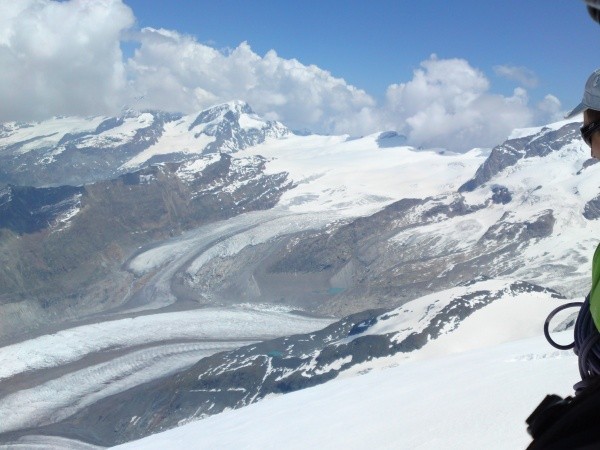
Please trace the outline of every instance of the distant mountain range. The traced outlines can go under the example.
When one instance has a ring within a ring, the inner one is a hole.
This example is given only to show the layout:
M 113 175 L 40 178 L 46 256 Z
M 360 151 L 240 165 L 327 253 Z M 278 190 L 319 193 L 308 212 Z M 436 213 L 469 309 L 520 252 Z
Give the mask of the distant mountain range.
M 244 102 L 231 102 L 188 116 L 159 112 L 128 112 L 117 118 L 59 118 L 35 124 L 0 124 L 0 319 L 0 343 L 21 345 L 48 333 L 127 318 L 209 308 L 276 309 L 290 315 L 325 318 L 334 324 L 324 330 L 249 346 L 205 358 L 186 371 L 126 391 L 104 396 L 45 430 L 106 445 L 141 436 L 196 418 L 252 403 L 272 393 L 282 393 L 322 383 L 371 359 L 418 351 L 429 342 L 453 333 L 474 313 L 511 296 L 533 294 L 544 305 L 554 305 L 557 298 L 580 297 L 588 290 L 590 262 L 600 230 L 600 171 L 580 138 L 577 121 L 565 121 L 515 132 L 499 146 L 461 154 L 410 148 L 402 136 L 390 131 L 357 138 L 293 134 L 281 123 L 262 120 Z M 422 303 L 422 314 L 411 309 L 409 322 L 397 321 L 415 301 Z
M 269 138 L 281 138 L 291 133 L 280 122 L 266 121 L 257 116 L 246 103 L 237 101 L 216 106 L 194 115 L 171 114 L 159 111 L 149 111 L 143 112 L 128 110 L 118 117 L 91 117 L 87 118 L 61 117 L 34 123 L 19 123 L 15 122 L 0 124 L 0 183 L 41 187 L 64 185 L 80 185 L 113 178 L 156 163 L 171 162 L 182 162 L 213 153 L 232 153 L 263 142 Z

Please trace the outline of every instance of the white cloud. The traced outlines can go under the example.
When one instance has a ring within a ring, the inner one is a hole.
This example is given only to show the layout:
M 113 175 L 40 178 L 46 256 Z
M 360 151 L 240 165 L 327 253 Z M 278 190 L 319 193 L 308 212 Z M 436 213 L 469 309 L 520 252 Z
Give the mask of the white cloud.
M 59 114 L 90 114 L 107 112 L 118 108 L 125 82 L 125 71 L 119 44 L 119 34 L 134 23 L 133 12 L 119 0 L 73 0 L 66 3 L 46 0 L 3 1 L 0 7 L 0 104 L 0 121 L 37 119 Z
M 347 84 L 343 79 L 333 77 L 330 73 L 315 66 L 306 66 L 293 59 L 289 60 L 281 58 L 272 50 L 262 57 L 253 52 L 247 43 L 242 43 L 236 48 L 227 52 L 221 52 L 198 42 L 195 38 L 170 31 L 146 28 L 141 31 L 139 38 L 141 45 L 128 64 L 132 86 L 138 96 L 144 95 L 145 105 L 186 112 L 196 111 L 214 104 L 235 99 L 245 100 L 259 113 L 266 117 L 280 120 L 292 127 L 307 127 L 333 133 L 342 131 L 350 116 L 359 115 L 362 109 L 374 106 L 375 102 L 368 94 Z
M 539 102 L 537 106 L 537 110 L 538 114 L 536 122 L 541 123 L 548 123 L 563 120 L 567 112 L 561 109 L 562 105 L 558 98 L 552 95 L 546 95 L 543 100 Z
M 145 99 L 137 107 L 150 107 L 187 112 L 196 111 L 214 104 L 235 99 L 245 100 L 260 114 L 267 118 L 279 120 L 293 128 L 308 128 L 318 132 L 358 135 L 389 129 L 397 130 L 407 135 L 410 143 L 419 146 L 433 146 L 462 151 L 478 146 L 493 146 L 503 141 L 514 128 L 531 125 L 535 113 L 528 105 L 527 91 L 518 87 L 510 97 L 489 93 L 490 83 L 483 73 L 462 59 L 440 59 L 433 55 L 421 64 L 409 82 L 391 85 L 387 91 L 385 104 L 379 105 L 365 92 L 315 66 L 306 66 L 295 60 L 285 60 L 270 50 L 263 58 L 255 53 L 246 42 L 227 52 L 221 52 L 198 42 L 193 37 L 166 30 L 143 29 L 139 38 L 141 45 L 128 64 L 132 87 L 131 92 Z
M 494 72 L 499 76 L 506 78 L 510 80 L 516 81 L 525 87 L 530 88 L 534 88 L 538 85 L 538 81 L 537 77 L 534 72 L 529 69 L 525 67 L 520 67 L 509 65 L 498 65 L 493 67 Z
M 191 113 L 221 102 L 239 99 L 247 101 L 264 118 L 280 120 L 291 128 L 309 128 L 315 132 L 358 135 L 393 129 L 407 135 L 410 143 L 416 146 L 435 146 L 462 151 L 477 146 L 493 146 L 503 141 L 513 129 L 533 125 L 534 120 L 555 120 L 560 113 L 560 101 L 551 95 L 534 107 L 529 105 L 527 91 L 518 87 L 511 96 L 503 96 L 490 92 L 490 82 L 486 76 L 463 59 L 439 59 L 434 55 L 422 62 L 410 81 L 389 85 L 384 101 L 378 104 L 372 96 L 321 68 L 278 56 L 274 49 L 260 57 L 244 42 L 234 49 L 220 51 L 189 36 L 170 30 L 146 28 L 140 31 L 133 30 L 134 18 L 132 11 L 119 0 L 75 0 L 59 2 L 50 0 L 22 0 L 0 4 L 0 121 L 33 119 L 64 114 L 100 114 L 116 112 L 124 103 L 139 109 L 152 108 Z M 119 46 L 125 35 L 136 43 L 137 51 L 125 62 Z M 497 70 L 514 77 L 527 71 L 500 66 Z
M 489 82 L 483 73 L 470 66 L 468 62 L 462 59 L 450 59 L 440 60 L 433 54 L 429 59 L 421 63 L 421 67 L 414 72 L 412 81 L 405 83 L 391 85 L 387 92 L 387 106 L 389 123 L 409 136 L 409 141 L 416 145 L 441 147 L 457 150 L 466 150 L 475 146 L 491 146 L 501 143 L 514 128 L 530 124 L 534 114 L 527 105 L 527 93 L 520 87 L 509 97 L 489 93 Z

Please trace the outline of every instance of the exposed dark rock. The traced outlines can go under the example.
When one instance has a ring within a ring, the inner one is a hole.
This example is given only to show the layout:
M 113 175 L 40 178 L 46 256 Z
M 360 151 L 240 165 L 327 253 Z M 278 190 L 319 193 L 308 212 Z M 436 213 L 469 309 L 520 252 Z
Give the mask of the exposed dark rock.
M 523 293 L 528 293 L 532 292 L 541 293 L 549 293 L 552 298 L 563 299 L 567 298 L 559 292 L 555 290 L 537 285 L 530 283 L 522 281 L 518 281 L 510 284 L 510 289 L 514 294 Z
M 94 134 L 100 134 L 105 131 L 115 128 L 123 124 L 124 122 L 124 118 L 122 117 L 115 117 L 104 120 L 100 125 L 99 124 L 95 131 Z
M 512 200 L 512 196 L 510 192 L 507 187 L 497 185 L 492 187 L 492 202 L 496 204 L 508 204 Z
M 482 236 L 481 241 L 487 240 L 497 242 L 515 242 L 532 239 L 546 237 L 552 234 L 555 219 L 551 210 L 549 210 L 541 214 L 534 221 L 516 222 L 511 222 L 507 221 L 508 217 L 508 213 L 506 213 L 501 220 L 488 229 L 486 233 Z
M 588 220 L 595 220 L 600 218 L 600 194 L 593 199 L 589 201 L 585 204 L 584 209 L 583 216 Z
M 394 131 L 388 131 L 380 134 L 377 139 L 377 143 L 380 148 L 388 148 L 401 146 L 406 144 L 407 139 L 406 136 L 400 134 Z
M 526 144 L 530 141 L 530 137 L 522 138 L 510 140 L 494 148 L 484 163 L 478 168 L 474 177 L 459 188 L 459 192 L 469 192 L 474 190 L 488 181 L 497 174 L 506 168 L 517 163 L 518 160 L 524 157 Z
M 502 144 L 494 148 L 484 163 L 478 168 L 474 177 L 459 188 L 459 192 L 470 192 L 483 185 L 508 167 L 515 165 L 521 158 L 542 157 L 559 150 L 567 143 L 575 139 L 580 139 L 579 132 L 579 123 L 570 123 L 557 130 L 551 131 L 544 127 L 536 136 L 529 136 L 508 140 Z
M 480 275 L 470 280 L 457 284 L 460 286 L 470 286 L 476 283 L 481 281 L 485 281 L 491 279 L 491 277 L 484 275 Z
M 475 206 L 466 204 L 463 197 L 461 196 L 454 198 L 450 204 L 444 203 L 434 204 L 423 213 L 423 219 L 427 220 L 442 217 L 445 219 L 472 213 L 484 207 L 484 205 Z
M 554 211 L 548 210 L 541 214 L 535 221 L 529 221 L 525 222 L 526 228 L 526 235 L 527 239 L 542 238 L 552 235 L 554 225 L 556 221 L 552 212 Z
M 55 188 L 39 188 L 8 185 L 0 193 L 0 228 L 6 228 L 18 234 L 32 233 L 47 228 L 56 222 L 62 216 L 80 205 L 80 198 L 84 191 L 81 187 L 64 186 Z

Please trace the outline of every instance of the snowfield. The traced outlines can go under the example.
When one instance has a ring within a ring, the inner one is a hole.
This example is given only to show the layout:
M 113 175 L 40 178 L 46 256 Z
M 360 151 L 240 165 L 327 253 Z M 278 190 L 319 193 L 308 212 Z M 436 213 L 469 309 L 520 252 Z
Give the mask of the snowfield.
M 258 341 L 290 334 L 312 332 L 327 325 L 333 320 L 310 318 L 279 311 L 237 308 L 227 309 L 208 308 L 191 311 L 166 313 L 109 321 L 67 329 L 0 348 L 0 380 L 4 381 L 7 393 L 0 391 L 0 433 L 56 422 L 103 398 L 126 390 L 146 382 L 186 369 L 201 359 L 218 352 L 229 350 Z M 27 376 L 25 385 L 19 378 Z
M 268 173 L 288 172 L 297 186 L 283 194 L 278 206 L 294 212 L 318 212 L 338 210 L 348 217 L 356 217 L 373 213 L 394 201 L 404 198 L 423 198 L 455 190 L 471 176 L 488 155 L 486 150 L 476 149 L 464 154 L 441 154 L 433 150 L 419 151 L 409 146 L 379 147 L 380 132 L 357 139 L 348 140 L 346 136 L 290 136 L 245 149 L 237 155 L 260 155 L 268 159 L 267 169 Z
M 309 448 L 346 449 L 449 449 L 464 450 L 525 448 L 530 440 L 526 432 L 525 420 L 547 393 L 569 395 L 578 377 L 576 357 L 570 352 L 553 350 L 541 336 L 444 357 L 419 361 L 385 360 L 386 368 L 356 377 L 334 380 L 326 384 L 266 400 L 238 410 L 230 411 L 114 448 L 119 450 L 218 449 L 305 449 Z M 568 340 L 569 336 L 559 336 L 558 339 Z
M 392 311 L 364 332 L 351 336 L 348 341 L 367 334 L 393 335 L 392 340 L 398 340 L 427 326 L 450 299 L 476 292 L 507 291 L 502 297 L 472 314 L 420 349 L 409 353 L 402 353 L 353 366 L 328 383 L 282 396 L 271 396 L 260 402 L 238 410 L 229 411 L 115 448 L 120 449 L 279 449 L 334 448 L 361 449 L 366 447 L 392 449 L 523 449 L 529 441 L 524 421 L 548 392 L 565 396 L 572 393 L 572 385 L 579 380 L 576 358 L 572 352 L 555 350 L 541 336 L 544 319 L 554 308 L 569 301 L 552 298 L 550 293 L 530 292 L 508 292 L 508 280 L 487 280 L 419 298 Z M 554 333 L 555 340 L 565 343 L 572 340 L 572 331 Z M 553 328 L 561 322 L 560 314 L 552 323 Z M 571 310 L 564 312 L 563 318 L 571 314 Z

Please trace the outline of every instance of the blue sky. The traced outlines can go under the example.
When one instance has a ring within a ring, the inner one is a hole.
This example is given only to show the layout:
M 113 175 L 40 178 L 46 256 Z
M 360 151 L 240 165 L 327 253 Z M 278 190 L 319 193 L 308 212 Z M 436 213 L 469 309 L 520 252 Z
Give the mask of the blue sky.
M 497 91 L 506 94 L 514 89 L 515 83 L 495 74 L 493 68 L 499 64 L 527 68 L 536 75 L 539 84 L 530 91 L 532 98 L 540 98 L 548 93 L 556 95 L 567 108 L 579 102 L 583 84 L 588 75 L 600 65 L 600 50 L 590 50 L 600 43 L 600 27 L 588 17 L 583 0 L 505 0 L 501 1 L 465 0 L 442 1 L 438 0 L 380 0 L 376 2 L 331 0 L 324 1 L 306 0 L 302 2 L 280 1 L 208 1 L 125 0 L 133 10 L 139 27 L 167 28 L 194 35 L 199 41 L 220 49 L 236 47 L 245 40 L 261 56 L 273 48 L 282 58 L 294 58 L 305 64 L 313 64 L 378 97 L 382 97 L 389 84 L 409 80 L 414 69 L 433 52 L 441 58 L 463 58 L 488 75 Z
M 0 121 L 43 119 L 53 115 L 83 115 L 116 114 L 124 107 L 174 111 L 191 114 L 224 101 L 244 100 L 265 119 L 278 120 L 293 129 L 309 129 L 317 133 L 360 135 L 393 129 L 407 136 L 410 145 L 466 151 L 474 147 L 491 147 L 502 142 L 515 128 L 543 125 L 558 120 L 579 102 L 586 77 L 600 65 L 596 46 L 600 41 L 600 26 L 589 18 L 582 0 L 505 0 L 501 2 L 467 0 L 431 1 L 292 1 L 90 0 L 24 0 L 0 2 Z

